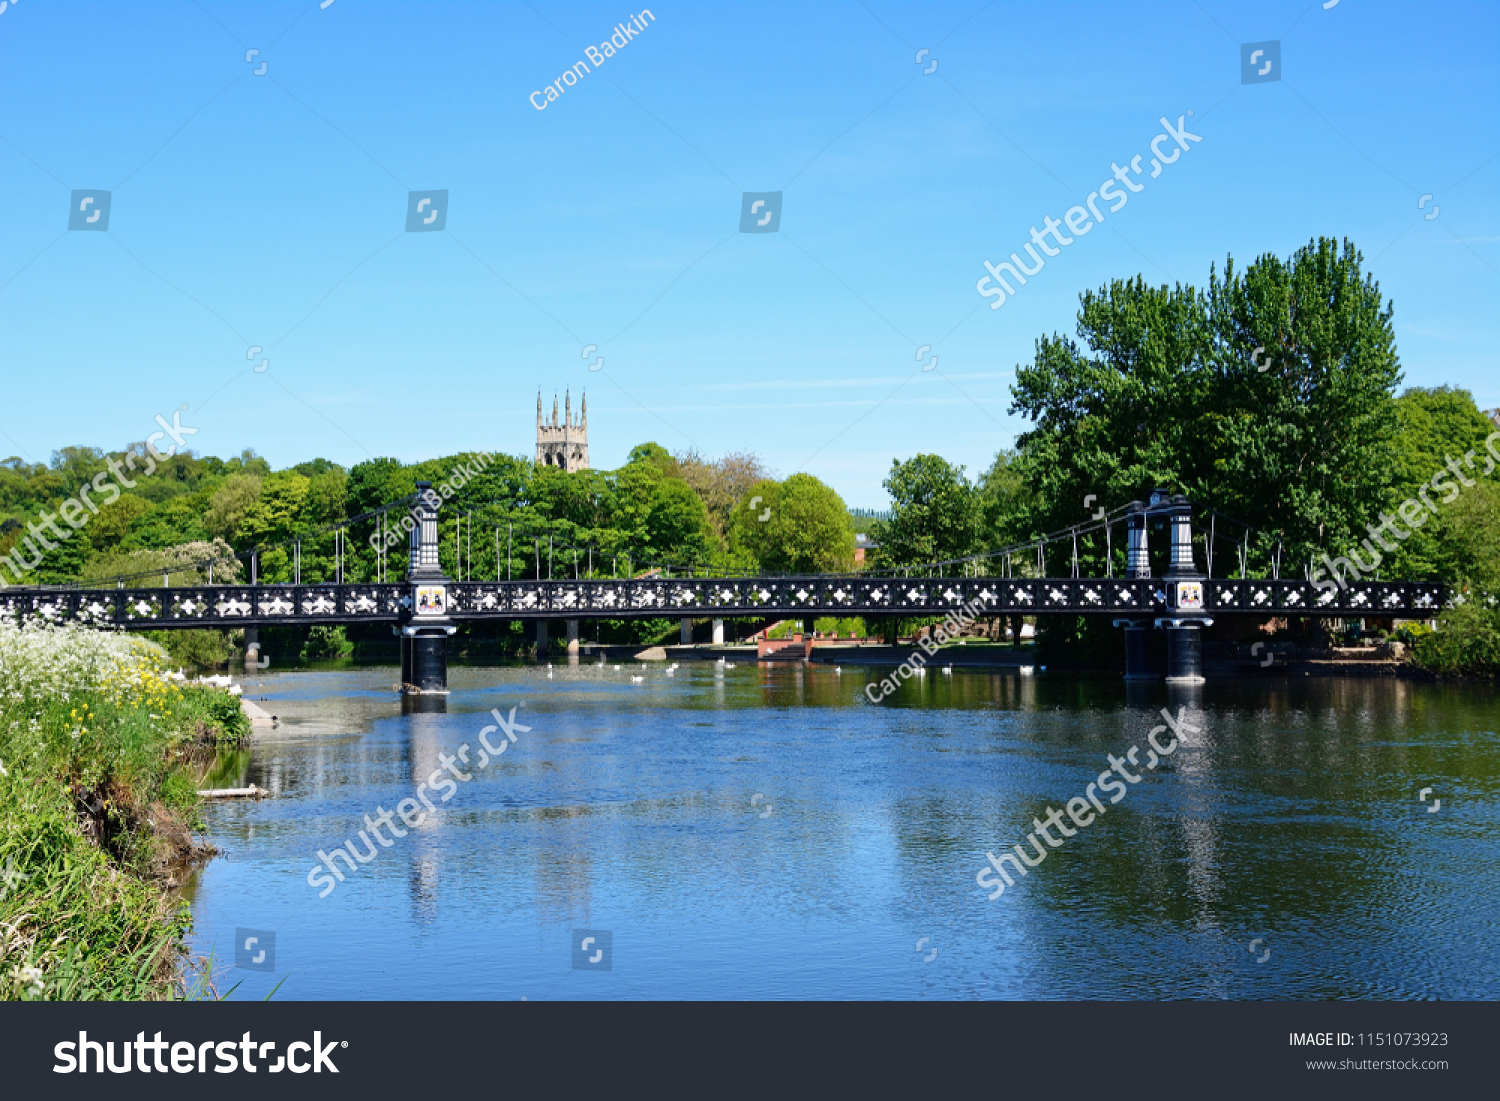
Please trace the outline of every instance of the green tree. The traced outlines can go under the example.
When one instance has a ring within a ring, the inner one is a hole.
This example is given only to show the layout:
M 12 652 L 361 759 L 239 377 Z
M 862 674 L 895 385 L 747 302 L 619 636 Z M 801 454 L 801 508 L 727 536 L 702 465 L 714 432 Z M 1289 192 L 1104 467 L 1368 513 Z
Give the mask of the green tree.
M 1486 561 L 1495 561 L 1486 550 L 1492 529 L 1486 522 L 1495 485 L 1500 485 L 1500 476 L 1482 474 L 1489 461 L 1485 441 L 1495 427 L 1478 408 L 1467 390 L 1445 387 L 1408 389 L 1395 402 L 1398 424 L 1394 478 L 1386 507 L 1393 513 L 1404 500 L 1416 498 L 1418 490 L 1440 472 L 1449 471 L 1449 459 L 1463 465 L 1471 454 L 1478 465 L 1466 469 L 1467 476 L 1479 483 L 1450 504 L 1443 504 L 1441 495 L 1430 491 L 1427 498 L 1437 504 L 1437 512 L 1414 530 L 1401 525 L 1411 536 L 1397 544 L 1397 549 L 1381 567 L 1382 576 L 1440 580 L 1452 583 L 1484 577 Z
M 302 475 L 309 478 L 307 492 L 302 502 L 300 519 L 305 525 L 320 526 L 334 523 L 347 517 L 348 479 L 342 467 L 332 466 L 312 475 Z
M 1291 562 L 1301 562 L 1334 545 L 1341 549 L 1377 515 L 1391 482 L 1397 421 L 1392 395 L 1401 378 L 1392 325 L 1393 305 L 1383 304 L 1373 276 L 1362 273 L 1362 257 L 1352 244 L 1324 238 L 1305 246 L 1285 262 L 1267 253 L 1238 276 L 1229 260 L 1222 280 L 1211 279 L 1210 293 L 1216 334 L 1214 411 L 1217 468 L 1198 493 L 1284 539 Z M 1271 365 L 1263 372 L 1253 360 Z
M 1355 532 L 1377 516 L 1391 484 L 1396 418 L 1392 395 L 1400 377 L 1391 322 L 1392 313 L 1352 245 L 1320 238 L 1285 260 L 1266 254 L 1240 272 L 1229 259 L 1222 278 L 1211 270 L 1207 295 L 1187 286 L 1149 288 L 1140 277 L 1081 295 L 1077 342 L 1058 336 L 1039 340 L 1034 363 L 1018 368 L 1011 412 L 1027 415 L 1036 426 L 1018 439 L 1015 467 L 1033 491 L 1016 524 L 1035 534 L 1084 521 L 1086 494 L 1109 508 L 1144 498 L 1159 485 L 1238 517 L 1259 530 L 1259 556 L 1283 542 L 1286 562 L 1304 563 L 1323 549 L 1343 550 Z
M 414 494 L 417 477 L 396 458 L 382 457 L 355 465 L 349 472 L 346 485 L 347 509 L 352 516 L 399 501 Z
M 87 536 L 95 548 L 103 550 L 117 546 L 125 540 L 140 519 L 153 511 L 153 506 L 143 498 L 130 494 L 124 494 L 113 502 L 100 508 L 99 512 L 92 520 L 87 530 Z
M 1454 550 L 1454 579 L 1463 581 L 1479 591 L 1489 593 L 1500 593 L 1500 486 L 1493 482 L 1477 482 L 1453 502 L 1447 517 L 1449 544 Z
M 892 500 L 892 517 L 880 532 L 880 561 L 882 565 L 903 566 L 956 558 L 973 552 L 978 541 L 980 520 L 979 497 L 960 467 L 954 467 L 937 455 L 919 454 L 905 463 L 895 462 L 883 485 Z
M 757 482 L 730 515 L 731 539 L 754 557 L 760 569 L 770 572 L 803 574 L 852 570 L 854 547 L 854 525 L 844 502 L 834 490 L 810 474 L 798 472 L 781 483 L 768 479 Z
M 212 536 L 229 540 L 234 539 L 250 508 L 258 501 L 261 490 L 261 476 L 252 474 L 236 473 L 227 478 L 213 495 L 205 522 L 206 527 Z
M 210 497 L 205 493 L 195 493 L 172 498 L 136 516 L 131 522 L 127 534 L 117 545 L 125 549 L 146 547 L 153 548 L 169 547 L 183 542 L 200 541 L 210 538 L 204 519 Z M 121 498 L 117 505 L 125 505 L 127 501 L 139 501 L 143 499 L 127 496 Z M 104 545 L 95 543 L 103 549 L 107 549 Z
M 1017 541 L 1016 527 L 1028 508 L 1029 485 L 1018 466 L 1018 452 L 1003 448 L 996 455 L 990 467 L 981 478 L 977 487 L 981 541 L 988 547 L 994 547 Z
M 665 477 L 658 485 L 646 516 L 645 535 L 650 550 L 656 556 L 689 564 L 705 564 L 710 554 L 707 537 L 708 525 L 707 513 L 702 501 L 684 481 Z
M 663 474 L 672 474 L 675 470 L 675 461 L 667 450 L 655 442 L 648 442 L 636 446 L 632 449 L 627 458 L 627 465 L 639 463 L 648 463 L 655 467 Z
M 604 473 L 590 469 L 569 474 L 557 466 L 536 466 L 531 477 L 530 496 L 536 508 L 552 519 L 563 520 L 582 528 L 592 528 L 606 526 L 614 509 L 613 489 Z
M 630 461 L 614 474 L 615 493 L 613 514 L 610 519 L 610 526 L 632 534 L 634 538 L 645 541 L 648 515 L 656 498 L 659 486 L 667 479 L 671 461 L 669 455 L 656 444 L 645 444 L 632 450 Z
M 309 479 L 290 470 L 271 474 L 262 479 L 260 495 L 246 510 L 236 532 L 236 541 L 242 549 L 282 543 L 292 538 L 297 531 L 299 514 L 310 485 Z

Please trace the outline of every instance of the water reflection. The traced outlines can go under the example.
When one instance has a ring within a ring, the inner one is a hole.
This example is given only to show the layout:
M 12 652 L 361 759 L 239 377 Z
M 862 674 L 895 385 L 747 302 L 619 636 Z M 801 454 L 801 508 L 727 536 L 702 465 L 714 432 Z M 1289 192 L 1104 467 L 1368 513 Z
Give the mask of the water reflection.
M 401 710 L 404 715 L 447 714 L 447 694 L 416 693 L 401 695 Z
M 1493 997 L 1500 993 L 1500 966 L 1486 948 L 1498 917 L 1500 773 L 1495 700 L 1489 690 L 1385 680 L 1223 682 L 1181 687 L 1003 671 L 936 673 L 904 683 L 886 703 L 869 705 L 863 687 L 887 671 L 776 664 L 620 664 L 569 661 L 567 665 L 452 669 L 451 697 L 395 697 L 389 670 L 266 676 L 282 725 L 225 768 L 281 793 L 274 801 L 209 807 L 210 837 L 234 855 L 208 866 L 194 892 L 195 913 L 204 942 L 236 924 L 278 930 L 278 952 L 297 964 L 291 997 Z M 1184 730 L 1179 747 L 1067 838 L 994 902 L 974 879 L 987 857 L 1019 844 L 1135 746 L 1143 757 L 1165 709 Z M 365 828 L 364 816 L 424 794 L 435 809 L 323 900 L 303 880 L 316 854 Z M 458 780 L 443 763 L 513 706 L 525 727 L 502 757 Z M 615 971 L 571 974 L 569 928 L 613 929 Z M 1442 814 L 1428 814 L 1415 795 L 1428 785 L 1444 797 Z M 1275 949 L 1262 965 L 1245 948 L 1256 937 Z M 941 949 L 931 962 L 911 950 L 920 936 Z

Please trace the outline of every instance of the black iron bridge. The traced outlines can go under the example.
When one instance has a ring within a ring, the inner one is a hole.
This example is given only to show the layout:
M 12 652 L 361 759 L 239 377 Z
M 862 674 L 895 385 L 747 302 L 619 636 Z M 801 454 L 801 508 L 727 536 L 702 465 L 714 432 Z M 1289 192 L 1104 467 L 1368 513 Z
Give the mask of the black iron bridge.
M 535 621 L 540 654 L 547 652 L 547 623 L 563 619 L 573 644 L 581 619 L 682 618 L 686 642 L 689 620 L 712 618 L 715 641 L 722 642 L 723 619 L 757 618 L 878 617 L 1105 615 L 1126 632 L 1126 677 L 1201 683 L 1201 630 L 1220 616 L 1433 618 L 1444 606 L 1446 593 L 1439 583 L 1262 578 L 1237 578 L 1212 578 L 1197 570 L 1193 559 L 1193 508 L 1186 498 L 1156 491 L 1149 502 L 1126 505 L 1126 577 L 904 576 L 847 575 L 475 581 L 449 579 L 438 564 L 438 497 L 422 482 L 411 515 L 408 573 L 401 582 L 197 585 L 145 588 L 0 590 L 0 614 L 124 629 L 244 628 L 247 667 L 259 658 L 258 629 L 264 626 L 387 624 L 401 637 L 402 683 L 407 692 L 446 692 L 446 640 L 464 623 L 518 619 Z M 1151 521 L 1170 529 L 1170 565 L 1163 576 L 1153 578 L 1147 543 Z M 1045 536 L 1037 547 L 1039 565 L 1045 566 Z M 1073 570 L 1079 571 L 1075 528 Z M 1164 637 L 1164 668 L 1156 642 Z
M 745 578 L 536 581 L 453 581 L 449 579 L 388 583 L 230 585 L 105 589 L 0 590 L 0 614 L 137 630 L 409 623 L 431 618 L 455 623 L 507 619 L 736 618 L 854 616 L 941 617 L 967 609 L 989 617 L 1052 614 L 1163 617 L 1183 609 L 1171 605 L 1173 580 L 1160 578 L 871 578 L 820 575 Z M 1202 597 L 1188 604 L 1211 617 L 1225 615 L 1431 618 L 1443 608 L 1445 588 L 1435 583 L 1351 582 L 1346 588 L 1320 589 L 1307 580 L 1198 579 Z M 426 590 L 427 612 L 417 607 L 418 589 Z

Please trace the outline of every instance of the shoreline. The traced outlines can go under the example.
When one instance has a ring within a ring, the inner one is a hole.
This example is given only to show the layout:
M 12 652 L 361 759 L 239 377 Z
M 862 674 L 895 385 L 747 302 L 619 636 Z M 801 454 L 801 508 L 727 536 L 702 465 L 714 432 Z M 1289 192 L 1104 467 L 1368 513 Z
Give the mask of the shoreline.
M 252 730 L 250 718 L 236 694 L 173 672 L 159 646 L 142 639 L 69 627 L 0 625 L 0 869 L 6 873 L 0 895 L 0 924 L 8 932 L 0 946 L 0 1000 L 163 1000 L 214 996 L 211 977 L 190 953 L 191 913 L 182 896 L 183 885 L 218 850 L 205 836 L 199 787 Z
M 980 643 L 963 646 L 946 645 L 929 657 L 918 645 L 849 645 L 830 643 L 815 646 L 810 656 L 758 657 L 756 646 L 708 645 L 645 647 L 638 645 L 588 644 L 576 654 L 556 653 L 544 658 L 513 655 L 479 658 L 449 657 L 449 668 L 534 667 L 605 664 L 712 663 L 722 660 L 737 664 L 846 666 L 884 669 L 900 665 L 923 653 L 927 666 L 951 666 L 955 672 L 991 671 L 1017 673 L 1023 666 L 1052 673 L 1124 675 L 1123 663 L 1050 661 L 1026 647 L 1019 651 L 1009 646 Z M 1222 679 L 1285 679 L 1290 677 L 1391 678 L 1427 681 L 1475 679 L 1435 673 L 1406 660 L 1330 657 L 1319 651 L 1290 656 L 1278 651 L 1272 666 L 1251 658 L 1204 656 L 1204 676 Z M 276 672 L 324 672 L 337 670 L 389 668 L 396 663 L 348 658 L 281 666 Z M 251 722 L 272 727 L 277 719 L 246 700 L 260 715 Z

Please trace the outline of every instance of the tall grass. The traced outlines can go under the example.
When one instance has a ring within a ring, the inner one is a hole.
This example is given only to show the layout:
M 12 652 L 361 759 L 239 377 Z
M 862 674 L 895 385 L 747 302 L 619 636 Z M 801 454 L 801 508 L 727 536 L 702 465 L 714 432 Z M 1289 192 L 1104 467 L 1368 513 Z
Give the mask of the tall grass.
M 160 647 L 138 638 L 78 628 L 0 622 L 0 945 L 0 999 L 151 999 L 185 992 L 182 976 L 190 918 L 186 905 L 173 900 L 175 881 L 195 852 L 191 831 L 199 827 L 197 781 L 220 745 L 237 742 L 249 729 L 235 698 L 221 691 L 179 685 L 166 675 L 167 657 Z

